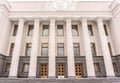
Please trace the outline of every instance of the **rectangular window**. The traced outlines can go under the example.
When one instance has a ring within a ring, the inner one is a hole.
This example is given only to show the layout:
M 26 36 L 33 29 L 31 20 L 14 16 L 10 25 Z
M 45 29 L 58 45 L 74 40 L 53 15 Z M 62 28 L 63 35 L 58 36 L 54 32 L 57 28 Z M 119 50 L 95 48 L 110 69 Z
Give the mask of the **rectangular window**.
M 58 56 L 64 56 L 64 44 L 62 43 L 58 43 Z
M 42 44 L 42 49 L 41 53 L 43 54 L 40 55 L 44 56 L 48 56 L 48 44 L 47 43 L 45 44 L 46 43 Z
M 75 68 L 76 78 L 81 78 L 82 76 L 82 65 L 80 64 L 75 64 Z
M 93 32 L 92 25 L 88 25 L 88 28 L 89 36 L 93 36 Z
M 41 64 L 40 67 L 40 78 L 47 78 L 48 76 L 48 65 L 46 64 Z
M 18 25 L 14 25 L 13 36 L 16 36 L 17 35 Z
M 29 64 L 28 63 L 24 63 L 23 66 L 23 73 L 28 73 L 29 71 Z
M 28 28 L 28 36 L 32 36 L 33 35 L 33 31 L 34 25 L 29 25 Z
M 79 56 L 80 54 L 79 43 L 75 43 L 73 44 L 74 50 L 74 56 Z
M 13 54 L 14 47 L 14 43 L 11 43 L 9 55 L 12 56 Z
M 116 72 L 117 74 L 118 71 L 116 63 L 113 63 L 113 68 L 115 73 Z
M 10 69 L 10 65 L 12 64 L 8 63 L 6 65 L 5 73 L 9 73 Z
M 100 66 L 100 64 L 98 63 L 94 63 L 95 71 L 97 73 L 101 73 Z
M 108 46 L 111 57 L 112 55 L 112 50 L 110 42 L 109 44 L 108 42 Z
M 57 64 L 57 74 L 58 78 L 65 78 L 65 65 L 63 64 Z
M 95 56 L 96 56 L 96 50 L 95 43 L 91 43 L 91 47 L 92 55 Z
M 63 25 L 57 25 L 57 35 L 59 36 L 63 36 L 64 34 Z
M 32 44 L 31 43 L 27 43 L 26 46 L 26 54 L 25 52 L 26 56 L 30 56 L 31 54 L 31 46 Z
M 107 37 L 108 35 L 108 33 L 106 25 L 104 23 L 104 30 Z
M 78 36 L 78 25 L 72 25 L 72 35 L 74 36 Z
M 43 33 L 42 31 L 43 36 L 48 36 L 49 34 L 49 25 L 43 25 Z

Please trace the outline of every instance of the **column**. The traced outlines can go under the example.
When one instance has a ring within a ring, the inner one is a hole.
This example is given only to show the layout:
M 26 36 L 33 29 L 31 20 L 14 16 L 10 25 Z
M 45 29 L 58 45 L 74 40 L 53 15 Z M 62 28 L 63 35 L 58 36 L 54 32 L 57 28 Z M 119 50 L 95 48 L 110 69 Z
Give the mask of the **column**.
M 87 19 L 82 19 L 81 24 L 82 22 L 82 29 L 83 35 L 84 47 L 86 60 L 87 72 L 88 77 L 95 77 L 95 70 L 94 69 L 93 58 L 90 45 L 90 39 L 88 31 L 87 23 Z
M 9 77 L 17 77 L 18 67 L 19 63 L 19 59 L 21 52 L 22 40 L 24 25 L 24 19 L 19 19 L 18 29 L 17 34 L 15 41 L 15 45 L 12 58 L 10 70 Z
M 39 27 L 40 29 L 39 24 L 40 26 L 39 22 L 40 23 L 39 19 L 35 19 L 34 22 L 34 28 L 32 42 L 32 46 L 30 60 L 29 73 L 29 77 L 37 78 L 36 77 L 37 63 L 38 50 L 39 46 Z
M 55 47 L 56 49 L 55 44 L 55 19 L 50 19 L 50 27 L 49 31 L 50 29 L 49 34 L 49 54 L 48 52 L 49 56 L 49 69 L 48 74 L 49 78 L 55 78 L 56 74 L 56 68 L 55 64 L 56 66 L 55 53 Z
M 102 19 L 98 19 L 97 21 L 98 29 L 100 40 L 102 51 L 103 56 L 105 65 L 106 73 L 108 77 L 110 77 L 113 76 L 111 77 L 115 76 L 114 72 L 111 58 L 108 46 L 107 40 L 104 29 L 103 24 L 103 20 Z
M 73 46 L 73 42 L 72 33 L 71 29 L 72 31 L 71 23 L 71 19 L 66 19 L 66 41 L 67 51 L 66 49 L 67 53 L 67 56 L 68 60 L 67 58 L 68 70 L 68 78 L 75 78 L 75 66 L 74 57 Z

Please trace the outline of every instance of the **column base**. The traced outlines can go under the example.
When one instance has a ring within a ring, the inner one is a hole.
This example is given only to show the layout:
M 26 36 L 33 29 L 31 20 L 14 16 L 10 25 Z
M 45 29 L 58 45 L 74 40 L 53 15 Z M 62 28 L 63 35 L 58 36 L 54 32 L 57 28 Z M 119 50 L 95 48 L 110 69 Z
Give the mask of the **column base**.
M 53 79 L 57 78 L 54 76 L 48 76 L 48 78 Z
M 19 77 L 16 76 L 10 76 L 7 78 L 15 79 Z
M 68 76 L 69 79 L 76 79 L 76 77 L 74 76 Z
M 28 78 L 36 78 L 36 76 L 28 76 Z

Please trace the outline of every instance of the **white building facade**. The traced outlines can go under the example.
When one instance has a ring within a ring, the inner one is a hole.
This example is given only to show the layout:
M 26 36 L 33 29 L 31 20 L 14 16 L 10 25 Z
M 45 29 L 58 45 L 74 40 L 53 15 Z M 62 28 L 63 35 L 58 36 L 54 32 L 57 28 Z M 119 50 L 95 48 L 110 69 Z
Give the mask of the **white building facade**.
M 55 1 L 43 1 L 37 2 L 39 1 L 19 2 L 7 2 L 6 0 L 2 0 L 0 3 L 0 49 L 0 74 L 1 78 L 9 79 L 32 78 L 30 79 L 37 78 L 48 78 L 53 79 L 62 78 L 60 79 L 66 78 L 71 79 L 84 78 L 88 79 L 89 78 L 96 78 L 94 79 L 103 78 L 118 78 L 119 80 L 120 72 L 120 37 L 119 39 L 120 33 L 119 34 L 120 29 L 119 27 L 120 25 L 120 13 L 119 15 L 120 9 L 120 1 L 116 0 L 112 2 L 110 1 L 102 1 L 98 2 L 90 1 L 92 2 L 84 1 L 77 1 L 79 2 L 71 1 L 57 0 Z M 80 82 L 83 83 L 88 83 L 86 82 Z M 8 81 L 4 83 L 9 83 Z M 25 82 L 20 82 L 23 83 Z

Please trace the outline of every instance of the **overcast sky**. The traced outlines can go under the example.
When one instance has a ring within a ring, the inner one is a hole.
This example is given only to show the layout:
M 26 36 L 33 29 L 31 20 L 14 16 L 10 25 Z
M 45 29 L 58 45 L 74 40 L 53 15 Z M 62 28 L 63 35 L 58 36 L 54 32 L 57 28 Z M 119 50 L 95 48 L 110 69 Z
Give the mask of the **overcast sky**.
M 7 0 L 10 1 L 54 1 L 52 0 Z M 112 0 L 77 0 L 80 1 L 114 1 Z

